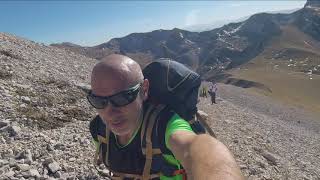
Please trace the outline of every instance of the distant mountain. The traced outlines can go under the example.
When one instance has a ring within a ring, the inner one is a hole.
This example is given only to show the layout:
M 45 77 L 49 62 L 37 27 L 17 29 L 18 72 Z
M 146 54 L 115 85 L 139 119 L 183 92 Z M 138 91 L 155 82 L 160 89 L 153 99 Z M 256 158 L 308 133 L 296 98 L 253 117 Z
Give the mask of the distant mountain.
M 244 21 L 250 17 L 251 16 L 249 16 L 238 19 L 228 20 L 219 20 L 215 21 L 205 24 L 198 24 L 190 26 L 184 27 L 183 29 L 194 32 L 198 32 L 207 31 L 214 29 L 219 28 L 223 26 L 233 22 L 234 23 L 240 22 Z
M 133 33 L 122 38 L 116 38 L 112 39 L 108 42 L 92 47 L 86 47 L 82 48 L 72 45 L 61 45 L 57 47 L 63 47 L 70 50 L 75 51 L 93 58 L 100 59 L 111 53 L 116 53 L 128 55 L 139 62 L 143 66 L 155 59 L 163 57 L 172 58 L 189 66 L 196 70 L 201 74 L 212 73 L 212 74 L 232 68 L 236 67 L 249 61 L 261 53 L 270 43 L 274 38 L 280 38 L 288 32 L 292 28 L 296 29 L 311 39 L 313 44 L 317 44 L 320 39 L 320 21 L 319 0 L 315 1 L 307 1 L 305 7 L 299 10 L 289 14 L 277 14 L 263 13 L 255 14 L 243 22 L 231 23 L 222 27 L 207 31 L 199 32 L 192 32 L 176 28 L 171 30 L 157 30 L 146 33 Z M 314 45 L 315 52 L 320 52 L 319 46 Z M 311 51 L 307 48 L 302 51 Z
M 184 27 L 183 29 L 190 31 L 196 32 L 207 31 L 217 28 L 219 28 L 223 26 L 233 22 L 234 23 L 241 22 L 246 20 L 251 16 L 245 16 L 237 19 L 221 20 L 214 21 L 210 23 L 204 24 L 198 24 L 190 26 Z M 289 14 L 294 12 L 300 9 L 298 8 L 294 9 L 285 10 L 275 11 L 268 11 L 264 13 L 279 14 Z
M 276 11 L 266 11 L 266 13 L 277 14 L 290 14 L 296 11 L 300 10 L 300 8 L 294 8 L 296 9 L 291 9 Z

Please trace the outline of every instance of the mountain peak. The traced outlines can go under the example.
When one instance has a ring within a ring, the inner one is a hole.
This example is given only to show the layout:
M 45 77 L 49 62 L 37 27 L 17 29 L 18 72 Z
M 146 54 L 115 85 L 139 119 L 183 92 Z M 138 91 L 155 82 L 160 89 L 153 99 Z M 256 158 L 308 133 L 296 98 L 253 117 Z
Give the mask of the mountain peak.
M 320 0 L 307 0 L 307 1 L 304 7 L 307 8 L 320 8 Z

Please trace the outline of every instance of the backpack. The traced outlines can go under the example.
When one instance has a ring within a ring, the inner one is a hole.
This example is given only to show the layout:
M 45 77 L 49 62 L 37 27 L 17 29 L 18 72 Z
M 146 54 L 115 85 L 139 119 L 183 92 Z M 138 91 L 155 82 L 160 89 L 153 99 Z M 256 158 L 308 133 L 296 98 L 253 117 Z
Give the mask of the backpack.
M 157 124 L 157 119 L 160 113 L 164 110 L 172 110 L 188 122 L 195 133 L 199 134 L 204 133 L 208 130 L 209 134 L 214 135 L 206 122 L 202 121 L 200 123 L 201 118 L 197 118 L 198 91 L 201 84 L 201 79 L 199 75 L 182 64 L 171 59 L 161 58 L 147 65 L 143 70 L 144 78 L 149 80 L 150 85 L 149 88 L 149 94 L 148 101 L 155 107 L 149 109 L 146 113 L 148 117 L 148 121 L 143 122 L 141 136 L 141 145 L 146 158 L 144 172 L 140 179 L 151 179 L 150 171 L 153 161 L 164 163 L 156 159 L 155 155 L 161 155 L 161 148 L 155 148 L 155 144 L 159 144 L 158 140 L 152 138 L 152 130 L 154 125 Z M 104 142 L 108 143 L 108 130 L 105 131 L 105 137 L 98 137 L 99 142 Z M 93 123 L 90 123 L 90 132 L 94 138 L 94 132 L 96 128 L 91 127 Z M 119 174 L 119 176 L 127 177 L 135 175 L 127 174 Z M 156 150 L 160 153 L 155 154 Z M 100 124 L 99 127 L 104 126 Z M 206 128 L 204 128 L 203 123 Z
M 149 100 L 156 104 L 162 104 L 166 105 L 175 112 L 181 117 L 189 122 L 194 132 L 198 134 L 207 132 L 203 125 L 205 122 L 197 120 L 197 106 L 198 100 L 199 88 L 201 84 L 201 80 L 200 75 L 190 69 L 184 65 L 176 61 L 166 58 L 161 58 L 147 65 L 143 70 L 144 78 L 149 80 L 150 85 L 149 92 Z

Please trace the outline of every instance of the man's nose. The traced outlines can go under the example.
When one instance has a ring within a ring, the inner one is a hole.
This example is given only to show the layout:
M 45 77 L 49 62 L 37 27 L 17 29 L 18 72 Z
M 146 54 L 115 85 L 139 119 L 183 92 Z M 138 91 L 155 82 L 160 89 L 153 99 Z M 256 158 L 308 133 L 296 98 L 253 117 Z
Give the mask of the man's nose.
M 110 103 L 103 109 L 102 108 L 102 112 L 105 114 L 109 116 L 113 116 L 114 114 L 118 113 L 119 109 L 119 108 L 116 107 Z

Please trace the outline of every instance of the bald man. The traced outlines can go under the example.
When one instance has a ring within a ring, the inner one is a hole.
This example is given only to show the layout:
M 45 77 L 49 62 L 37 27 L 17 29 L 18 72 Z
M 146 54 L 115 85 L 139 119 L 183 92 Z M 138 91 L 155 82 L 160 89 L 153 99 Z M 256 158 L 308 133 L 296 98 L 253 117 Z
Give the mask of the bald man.
M 146 158 L 142 151 L 140 134 L 143 122 L 146 121 L 144 114 L 149 105 L 148 98 L 149 83 L 148 79 L 144 79 L 140 66 L 133 60 L 128 57 L 120 55 L 110 55 L 99 62 L 93 69 L 91 77 L 91 84 L 92 90 L 88 95 L 88 99 L 92 106 L 96 108 L 99 116 L 90 124 L 90 129 L 94 121 L 102 121 L 97 125 L 107 129 L 99 135 L 93 137 L 98 145 L 100 157 L 106 166 L 112 171 L 115 176 L 122 178 L 149 179 L 153 178 L 160 179 L 176 180 L 181 179 L 192 179 L 207 180 L 212 179 L 222 180 L 220 179 L 229 180 L 242 179 L 241 173 L 232 155 L 224 145 L 214 138 L 208 135 L 198 135 L 193 132 L 188 122 L 184 120 L 172 111 L 162 113 L 160 117 L 162 123 L 161 128 L 156 130 L 156 135 L 164 145 L 163 156 L 160 160 L 154 162 L 148 175 L 145 175 L 145 166 Z M 171 174 L 170 168 L 174 170 Z

